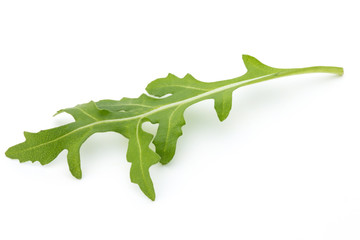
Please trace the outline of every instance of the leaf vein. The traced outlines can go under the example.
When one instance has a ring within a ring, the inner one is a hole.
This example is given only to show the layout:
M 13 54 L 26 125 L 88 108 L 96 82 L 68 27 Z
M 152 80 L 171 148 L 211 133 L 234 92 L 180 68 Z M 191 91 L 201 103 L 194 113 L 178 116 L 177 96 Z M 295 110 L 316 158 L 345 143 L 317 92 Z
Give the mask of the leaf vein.
M 97 118 L 90 114 L 84 110 L 78 107 L 74 107 L 77 109 L 84 113 L 84 114 L 88 116 L 96 121 L 97 121 L 101 120 Z

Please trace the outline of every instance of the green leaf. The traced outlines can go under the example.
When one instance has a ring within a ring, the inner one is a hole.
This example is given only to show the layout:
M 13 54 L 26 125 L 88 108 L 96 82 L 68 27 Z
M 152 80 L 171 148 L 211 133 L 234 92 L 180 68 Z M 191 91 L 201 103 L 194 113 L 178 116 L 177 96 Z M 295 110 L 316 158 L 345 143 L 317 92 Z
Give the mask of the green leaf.
M 29 161 L 38 161 L 42 164 L 48 164 L 53 160 L 64 150 L 68 151 L 67 155 L 69 168 L 73 176 L 80 179 L 82 176 L 80 160 L 80 147 L 88 137 L 95 133 L 112 131 L 120 134 L 129 139 L 127 154 L 127 159 L 131 164 L 130 177 L 132 182 L 138 184 L 141 190 L 151 199 L 155 200 L 155 192 L 149 172 L 150 167 L 159 162 L 166 164 L 174 157 L 177 140 L 183 134 L 181 129 L 185 124 L 184 111 L 193 104 L 206 99 L 213 99 L 216 112 L 220 121 L 225 120 L 231 109 L 233 91 L 240 87 L 280 77 L 297 74 L 321 72 L 342 75 L 344 69 L 337 67 L 316 67 L 285 69 L 273 68 L 263 64 L 255 58 L 248 55 L 243 55 L 243 61 L 248 71 L 243 76 L 228 80 L 213 82 L 201 82 L 189 74 L 182 78 L 170 74 L 166 77 L 158 79 L 150 83 L 145 89 L 149 95 L 143 94 L 137 98 L 124 98 L 118 101 L 112 100 L 103 100 L 96 103 L 92 102 L 61 110 L 57 113 L 65 112 L 72 115 L 76 121 L 59 127 L 34 133 L 24 132 L 26 141 L 8 149 L 6 154 L 9 158 L 18 159 L 22 162 Z M 143 130 L 142 124 L 148 121 L 159 126 L 155 136 Z M 149 146 L 152 142 L 156 147 L 155 153 Z

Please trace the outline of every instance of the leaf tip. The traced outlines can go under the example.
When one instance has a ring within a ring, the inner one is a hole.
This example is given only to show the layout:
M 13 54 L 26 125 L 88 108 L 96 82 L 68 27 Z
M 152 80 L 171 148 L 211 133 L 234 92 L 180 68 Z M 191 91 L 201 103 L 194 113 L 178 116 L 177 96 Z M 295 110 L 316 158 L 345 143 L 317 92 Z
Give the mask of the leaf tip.
M 177 78 L 177 76 L 171 73 L 168 73 L 167 77 L 165 78 L 173 77 Z
M 151 182 L 151 185 L 149 186 L 147 186 L 139 184 L 138 182 L 130 176 L 132 184 L 133 183 L 138 184 L 138 185 L 140 188 L 140 189 L 150 200 L 155 201 L 156 195 L 155 196 L 155 191 L 153 186 Z
M 160 161 L 161 164 L 164 165 L 168 164 L 172 159 L 173 158 L 165 157 L 165 156 L 161 158 Z
M 80 151 L 79 153 L 80 146 L 73 146 L 73 148 L 68 149 L 68 154 L 67 158 L 68 162 L 68 166 L 71 173 L 75 178 L 80 179 L 82 178 L 82 173 L 80 159 Z
M 23 134 L 26 140 L 27 139 L 30 137 L 30 136 L 34 134 L 34 133 L 29 132 L 25 131 L 24 130 Z
M 186 78 L 195 78 L 189 73 L 188 73 L 183 77 Z
M 82 173 L 81 169 L 78 169 L 70 168 L 70 171 L 71 173 L 75 178 L 80 180 L 81 178 L 82 180 Z
M 252 59 L 256 59 L 256 58 L 252 56 L 247 54 L 243 54 L 242 57 L 243 61 L 245 62 Z
M 60 114 L 61 113 L 65 112 L 64 111 L 62 108 L 61 110 L 58 110 L 54 115 L 53 113 L 53 117 L 54 117 Z
M 5 153 L 6 157 L 11 158 L 12 160 L 11 148 L 13 147 L 11 147 L 7 149 Z
M 252 64 L 262 64 L 258 59 L 252 56 L 247 54 L 243 54 L 242 57 L 243 61 L 245 65 Z
M 19 159 L 19 161 L 22 162 L 19 158 L 18 154 L 19 156 L 19 152 L 18 149 L 19 144 L 12 146 L 7 149 L 5 153 L 6 157 L 10 158 L 11 159 Z
M 148 198 L 153 201 L 155 201 L 156 195 L 155 197 L 155 193 L 153 190 L 152 192 L 146 193 L 145 193 Z
M 225 119 L 229 116 L 228 115 L 224 116 L 226 115 L 218 115 L 218 117 L 221 123 L 222 122 L 225 120 L 227 120 Z

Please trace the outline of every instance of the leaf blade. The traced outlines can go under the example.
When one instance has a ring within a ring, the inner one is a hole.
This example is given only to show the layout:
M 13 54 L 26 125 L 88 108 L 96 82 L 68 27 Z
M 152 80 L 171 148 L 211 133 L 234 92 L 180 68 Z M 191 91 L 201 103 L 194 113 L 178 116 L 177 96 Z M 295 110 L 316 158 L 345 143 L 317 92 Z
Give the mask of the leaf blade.
M 157 79 L 148 84 L 146 90 L 149 95 L 143 94 L 137 98 L 124 98 L 118 101 L 114 100 L 103 100 L 96 103 L 92 102 L 61 110 L 56 114 L 64 112 L 72 115 L 76 121 L 62 126 L 34 133 L 24 132 L 25 141 L 10 148 L 5 153 L 9 158 L 18 159 L 22 162 L 29 161 L 38 161 L 42 164 L 47 164 L 54 160 L 63 150 L 68 150 L 67 158 L 70 171 L 74 177 L 80 179 L 82 175 L 80 159 L 80 148 L 89 136 L 97 132 L 105 132 L 112 131 L 121 134 L 129 140 L 127 159 L 131 163 L 130 174 L 131 181 L 139 185 L 144 194 L 152 200 L 155 200 L 155 193 L 149 170 L 151 166 L 159 162 L 165 164 L 171 161 L 175 155 L 177 141 L 182 134 L 181 128 L 185 125 L 184 111 L 193 104 L 206 99 L 213 99 L 216 112 L 220 121 L 224 121 L 228 117 L 232 104 L 232 95 L 234 90 L 240 87 L 284 76 L 299 74 L 321 72 L 342 75 L 344 69 L 337 67 L 328 67 L 320 66 L 316 67 L 285 69 L 271 67 L 248 55 L 243 55 L 244 64 L 248 71 L 242 76 L 232 79 L 215 82 L 202 82 L 196 79 L 192 75 L 188 74 L 181 78 L 171 74 L 164 78 Z M 159 125 L 155 136 L 142 130 L 142 125 L 146 120 Z M 152 141 L 157 149 L 152 151 L 149 146 Z

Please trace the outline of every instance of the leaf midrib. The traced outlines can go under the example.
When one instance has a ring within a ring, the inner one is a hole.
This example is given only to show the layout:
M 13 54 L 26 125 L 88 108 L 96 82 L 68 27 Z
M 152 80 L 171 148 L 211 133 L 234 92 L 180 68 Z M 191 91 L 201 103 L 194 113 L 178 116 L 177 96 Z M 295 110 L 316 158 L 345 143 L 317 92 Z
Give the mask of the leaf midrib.
M 50 144 L 66 137 L 74 133 L 90 127 L 92 127 L 101 124 L 114 123 L 128 121 L 137 119 L 141 119 L 148 116 L 167 109 L 175 106 L 189 103 L 203 98 L 219 92 L 227 90 L 232 88 L 239 87 L 251 81 L 257 80 L 271 76 L 277 73 L 272 73 L 259 77 L 247 79 L 240 82 L 233 83 L 213 89 L 205 93 L 200 94 L 190 98 L 176 102 L 161 106 L 151 111 L 138 115 L 130 117 L 118 119 L 102 120 L 91 123 L 78 128 L 67 133 L 57 138 L 47 142 L 28 148 L 22 151 L 29 151 L 40 147 L 45 145 Z

